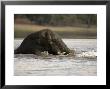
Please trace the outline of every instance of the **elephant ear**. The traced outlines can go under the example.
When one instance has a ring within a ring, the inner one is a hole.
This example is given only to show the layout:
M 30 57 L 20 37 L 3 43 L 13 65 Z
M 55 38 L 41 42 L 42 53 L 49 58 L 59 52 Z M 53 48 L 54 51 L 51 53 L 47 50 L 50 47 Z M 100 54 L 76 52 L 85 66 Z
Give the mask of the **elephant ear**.
M 51 35 L 49 31 L 45 32 L 45 37 L 49 40 L 53 39 L 52 38 Z

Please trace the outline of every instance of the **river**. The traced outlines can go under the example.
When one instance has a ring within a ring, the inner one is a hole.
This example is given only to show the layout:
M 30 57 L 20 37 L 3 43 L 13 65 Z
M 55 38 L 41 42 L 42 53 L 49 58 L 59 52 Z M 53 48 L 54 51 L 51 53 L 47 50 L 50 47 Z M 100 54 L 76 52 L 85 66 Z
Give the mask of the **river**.
M 96 76 L 97 74 L 97 40 L 95 39 L 63 39 L 63 40 L 68 47 L 72 50 L 75 50 L 75 56 L 55 55 L 43 56 L 39 56 L 31 54 L 15 54 L 14 57 L 14 75 L 17 76 Z M 24 39 L 15 39 L 14 42 L 14 49 L 15 49 L 20 45 L 23 40 Z

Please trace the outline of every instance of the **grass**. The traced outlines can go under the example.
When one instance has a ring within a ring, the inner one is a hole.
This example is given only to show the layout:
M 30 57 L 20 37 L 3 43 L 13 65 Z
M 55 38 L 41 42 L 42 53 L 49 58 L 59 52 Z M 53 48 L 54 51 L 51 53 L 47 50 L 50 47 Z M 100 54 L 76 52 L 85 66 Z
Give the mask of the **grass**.
M 75 38 L 73 39 L 80 38 L 80 39 L 83 38 L 96 38 L 97 34 L 97 30 L 96 27 L 87 28 L 85 27 L 73 27 L 67 26 L 63 27 L 59 27 L 45 26 L 34 25 L 20 24 L 15 24 L 14 29 L 15 38 L 24 38 L 25 37 L 31 33 L 44 29 L 48 29 L 47 28 L 52 30 L 57 33 L 63 38 Z

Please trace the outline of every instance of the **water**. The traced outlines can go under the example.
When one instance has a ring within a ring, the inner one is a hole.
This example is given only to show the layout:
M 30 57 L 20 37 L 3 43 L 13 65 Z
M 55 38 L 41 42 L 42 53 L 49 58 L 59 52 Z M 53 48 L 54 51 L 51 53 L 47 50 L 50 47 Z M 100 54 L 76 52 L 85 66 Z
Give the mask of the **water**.
M 72 50 L 75 50 L 76 55 L 75 57 L 71 55 L 66 55 L 68 56 L 63 55 L 59 55 L 55 56 L 56 55 L 43 56 L 39 56 L 31 54 L 15 54 L 14 57 L 14 75 L 17 76 L 96 76 L 97 74 L 97 40 L 95 39 L 63 39 L 63 40 L 68 47 Z M 23 39 L 15 39 L 15 43 L 14 47 L 15 49 L 21 44 L 22 40 Z

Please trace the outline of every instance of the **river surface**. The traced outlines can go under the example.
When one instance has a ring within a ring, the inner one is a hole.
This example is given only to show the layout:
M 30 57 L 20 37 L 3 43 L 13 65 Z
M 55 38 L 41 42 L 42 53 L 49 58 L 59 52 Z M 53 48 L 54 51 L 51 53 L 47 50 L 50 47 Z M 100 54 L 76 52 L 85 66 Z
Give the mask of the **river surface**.
M 31 54 L 15 54 L 14 57 L 14 75 L 17 76 L 96 76 L 97 74 L 97 40 L 95 39 L 63 39 L 63 40 L 68 47 L 72 50 L 75 50 L 75 56 L 69 55 L 56 55 L 58 56 L 53 55 L 43 56 L 39 56 Z M 16 49 L 20 45 L 23 40 L 24 39 L 15 39 L 14 42 L 14 49 Z

